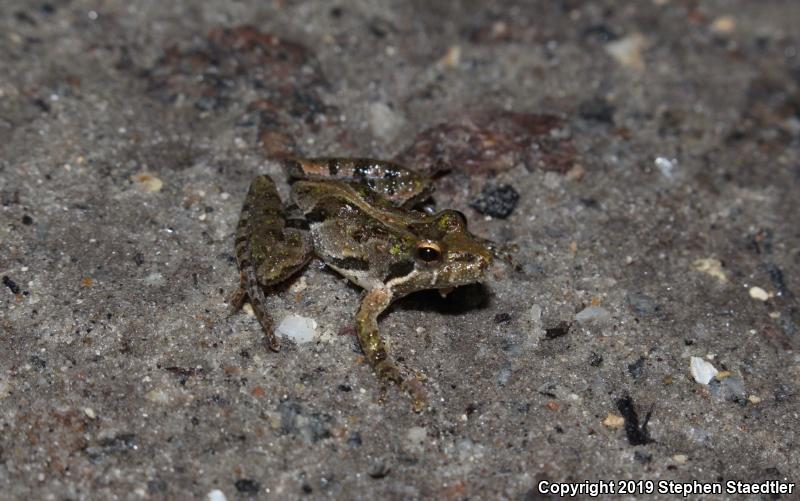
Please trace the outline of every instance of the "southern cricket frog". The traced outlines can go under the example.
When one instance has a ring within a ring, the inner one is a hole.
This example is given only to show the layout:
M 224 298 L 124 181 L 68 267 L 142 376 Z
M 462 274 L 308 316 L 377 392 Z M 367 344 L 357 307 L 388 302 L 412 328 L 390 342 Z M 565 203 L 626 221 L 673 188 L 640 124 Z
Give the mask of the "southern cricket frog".
M 400 384 L 411 394 L 415 410 L 422 410 L 426 401 L 421 385 L 415 377 L 404 375 L 389 357 L 378 328 L 378 317 L 394 300 L 416 291 L 427 289 L 449 290 L 454 287 L 480 281 L 493 260 L 490 242 L 469 233 L 464 215 L 452 209 L 430 214 L 413 209 L 432 191 L 428 179 L 395 163 L 369 159 L 321 158 L 288 160 L 285 166 L 290 180 L 293 205 L 284 208 L 271 177 L 259 176 L 251 184 L 243 206 L 236 234 L 236 256 L 240 271 L 240 287 L 232 301 L 235 311 L 248 299 L 266 335 L 270 348 L 277 351 L 279 344 L 266 308 L 265 293 L 301 270 L 313 256 L 319 258 L 331 268 L 366 291 L 356 316 L 357 336 L 366 358 L 380 378 Z

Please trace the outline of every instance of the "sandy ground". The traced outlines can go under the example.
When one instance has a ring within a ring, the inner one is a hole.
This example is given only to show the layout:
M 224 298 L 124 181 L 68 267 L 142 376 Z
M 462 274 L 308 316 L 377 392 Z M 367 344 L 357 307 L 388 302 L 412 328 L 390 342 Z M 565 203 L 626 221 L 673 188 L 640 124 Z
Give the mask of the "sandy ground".
M 800 480 L 799 410 L 800 286 L 800 3 L 788 0 L 513 1 L 509 2 L 235 1 L 1 0 L 0 22 L 0 499 L 242 499 L 247 498 L 540 499 L 540 482 L 643 480 L 643 490 L 674 482 Z M 393 159 L 438 175 L 437 206 L 462 209 L 475 233 L 511 247 L 513 263 L 497 265 L 484 286 L 465 287 L 445 299 L 427 291 L 398 301 L 380 323 L 394 355 L 423 378 L 431 408 L 415 415 L 403 393 L 380 384 L 363 361 L 351 326 L 361 291 L 316 262 L 270 301 L 276 321 L 297 314 L 317 322 L 314 340 L 267 351 L 255 317 L 230 313 L 227 300 L 237 283 L 232 236 L 249 182 L 257 174 L 273 174 L 287 194 L 280 159 L 287 155 L 344 155 Z

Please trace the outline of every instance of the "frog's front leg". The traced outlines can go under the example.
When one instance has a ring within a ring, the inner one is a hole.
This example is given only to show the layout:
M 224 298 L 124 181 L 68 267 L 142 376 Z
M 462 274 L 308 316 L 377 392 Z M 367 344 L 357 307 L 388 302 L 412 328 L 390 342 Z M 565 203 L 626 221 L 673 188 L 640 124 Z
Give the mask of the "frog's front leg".
M 389 381 L 404 387 L 411 397 L 413 407 L 416 412 L 423 410 L 427 402 L 425 394 L 418 381 L 414 378 L 404 379 L 400 371 L 389 357 L 378 329 L 378 316 L 392 303 L 393 295 L 389 289 L 379 288 L 368 291 L 362 302 L 356 317 L 357 333 L 361 347 L 368 361 L 375 371 L 379 378 L 385 381 Z

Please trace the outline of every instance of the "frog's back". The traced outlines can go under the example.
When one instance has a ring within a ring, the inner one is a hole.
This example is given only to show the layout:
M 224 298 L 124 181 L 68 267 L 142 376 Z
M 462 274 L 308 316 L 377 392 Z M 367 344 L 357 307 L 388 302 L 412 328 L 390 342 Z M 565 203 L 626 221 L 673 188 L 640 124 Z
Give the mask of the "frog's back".
M 413 266 L 411 254 L 416 239 L 408 230 L 408 212 L 395 207 L 388 201 L 358 184 L 335 181 L 298 181 L 293 186 L 293 199 L 304 212 L 317 256 L 338 272 L 363 288 L 370 289 L 382 286 L 388 279 Z

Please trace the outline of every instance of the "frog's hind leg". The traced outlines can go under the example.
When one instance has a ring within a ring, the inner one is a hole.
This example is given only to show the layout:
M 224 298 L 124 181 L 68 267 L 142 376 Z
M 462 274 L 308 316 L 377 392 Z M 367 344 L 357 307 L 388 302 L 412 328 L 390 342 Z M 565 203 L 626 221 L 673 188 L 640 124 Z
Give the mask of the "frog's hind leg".
M 265 334 L 268 346 L 275 352 L 280 346 L 278 339 L 274 332 L 272 319 L 266 308 L 265 290 L 285 281 L 305 266 L 312 256 L 312 246 L 306 234 L 296 229 L 287 229 L 282 203 L 279 197 L 273 181 L 267 176 L 259 176 L 252 182 L 242 210 L 236 235 L 236 256 L 240 271 L 240 289 L 231 297 L 231 304 L 234 311 L 241 309 L 247 297 Z
M 427 403 L 427 398 L 419 382 L 414 377 L 404 378 L 397 366 L 393 363 L 389 357 L 383 341 L 380 337 L 377 320 L 379 315 L 391 304 L 393 297 L 391 292 L 386 289 L 374 289 L 368 291 L 362 302 L 356 317 L 356 329 L 361 347 L 368 361 L 380 379 L 400 385 L 408 392 L 412 399 L 412 407 L 417 412 L 422 411 Z

